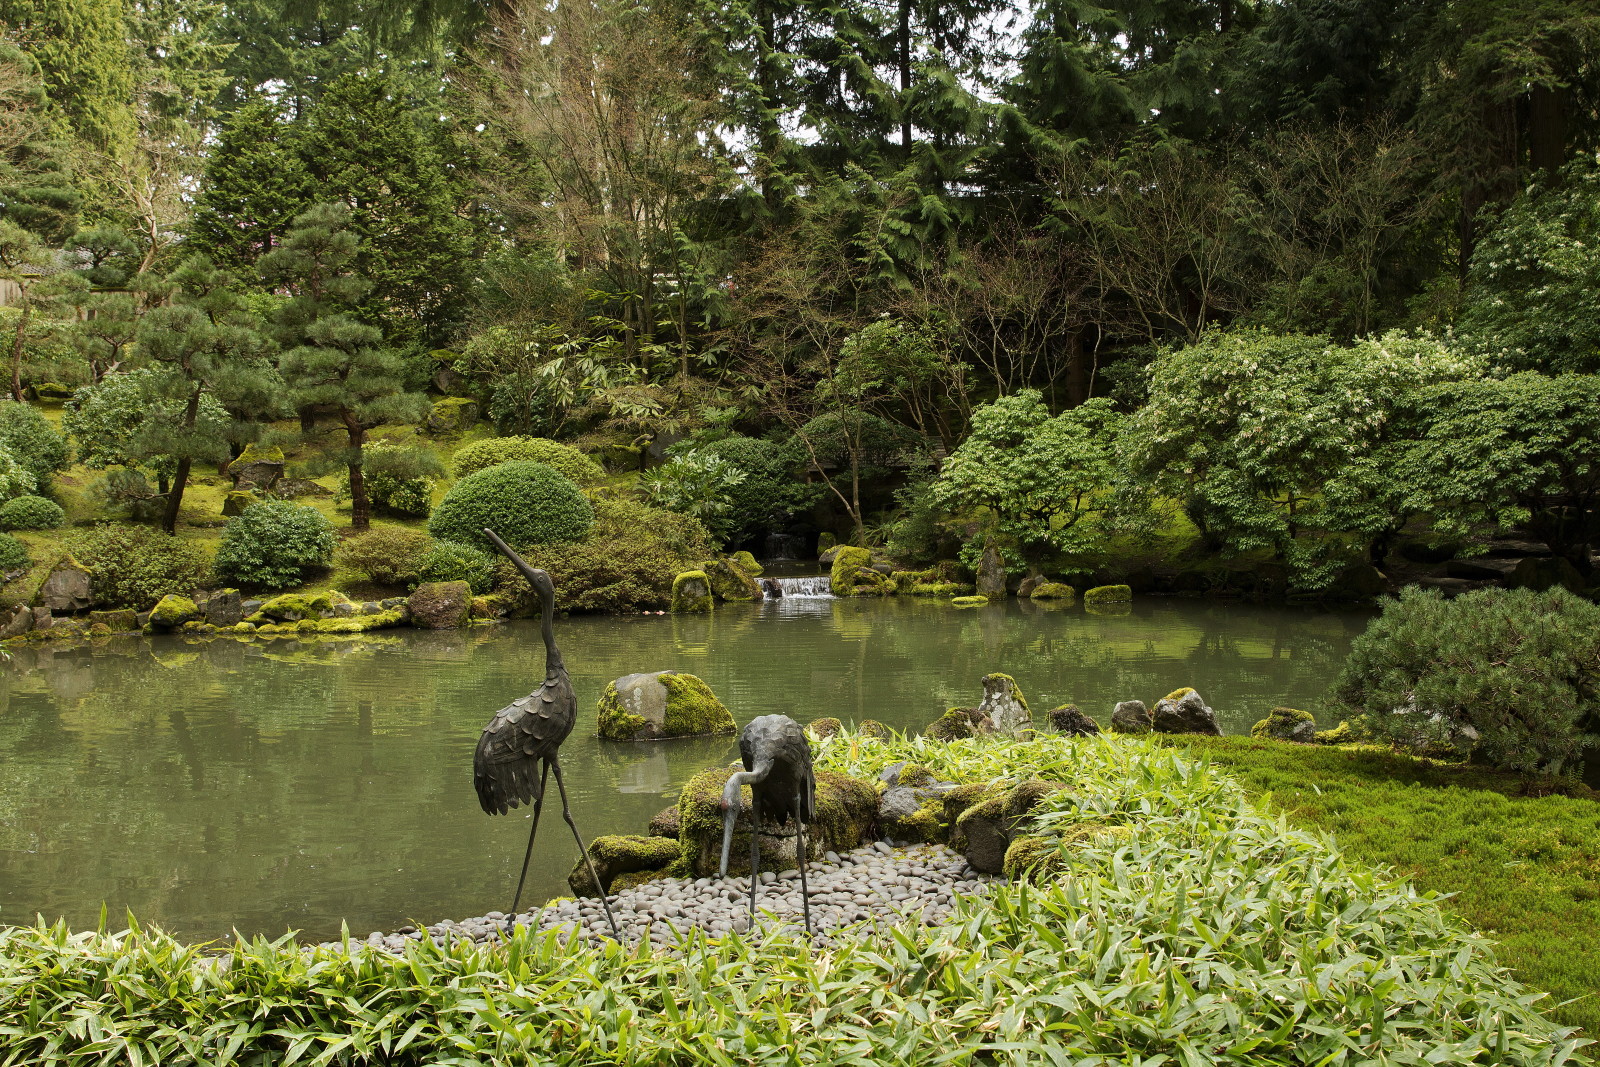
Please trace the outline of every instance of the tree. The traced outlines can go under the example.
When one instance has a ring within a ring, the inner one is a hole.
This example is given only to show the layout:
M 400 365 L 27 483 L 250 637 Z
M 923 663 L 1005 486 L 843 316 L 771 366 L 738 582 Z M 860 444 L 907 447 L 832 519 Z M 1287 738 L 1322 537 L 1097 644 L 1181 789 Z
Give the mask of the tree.
M 1101 545 L 1105 529 L 1100 524 L 1112 504 L 1119 419 L 1110 400 L 1098 397 L 1052 417 L 1038 390 L 1026 389 L 979 407 L 973 414 L 971 433 L 945 461 L 932 488 L 933 500 L 949 510 L 981 512 L 985 543 L 992 541 L 1017 553 L 1032 568 L 1048 553 L 1083 553 Z
M 148 469 L 157 477 L 159 493 L 166 494 L 177 459 L 160 449 L 170 435 L 165 429 L 153 432 L 154 428 L 180 425 L 185 415 L 186 400 L 170 389 L 170 376 L 165 369 L 143 368 L 109 374 L 94 384 L 78 389 L 64 407 L 61 426 L 75 441 L 78 462 L 93 471 L 118 466 L 129 470 Z M 210 394 L 203 395 L 197 415 L 196 436 L 220 439 L 226 436 L 231 419 L 226 409 Z
M 832 385 L 843 397 L 880 416 L 903 424 L 924 438 L 938 438 L 947 450 L 955 447 L 965 420 L 968 368 L 953 357 L 948 348 L 926 332 L 892 319 L 882 319 L 867 326 L 844 342 Z
M 297 146 L 299 128 L 282 121 L 278 106 L 268 100 L 260 98 L 248 101 L 228 116 L 207 159 L 204 177 L 188 225 L 188 241 L 197 253 L 211 258 L 220 268 L 244 275 L 252 274 L 260 257 L 275 248 L 288 233 L 295 217 L 311 203 L 310 183 Z
M 369 430 L 387 422 L 421 418 L 428 407 L 425 396 L 407 390 L 405 369 L 399 353 L 385 346 L 382 331 L 360 320 L 355 313 L 372 284 L 354 270 L 362 248 L 350 228 L 351 214 L 343 205 L 322 204 L 299 215 L 281 247 L 262 257 L 260 269 L 269 283 L 286 287 L 291 295 L 274 317 L 282 352 L 278 368 L 300 407 L 315 405 L 334 408 L 347 434 L 347 447 L 342 457 L 349 474 L 353 527 L 361 531 L 370 527 L 370 501 L 363 474 L 363 447 Z
M 151 310 L 139 324 L 138 347 L 141 355 L 165 373 L 154 382 L 161 394 L 181 404 L 181 414 L 173 423 L 154 421 L 140 432 L 142 451 L 172 457 L 176 462 L 161 524 L 167 533 L 173 534 L 194 460 L 226 457 L 228 438 L 217 434 L 215 424 L 201 418 L 202 402 L 208 396 L 235 408 L 269 415 L 281 404 L 279 382 L 269 363 L 270 342 L 258 331 L 256 318 L 246 310 L 234 278 L 202 258 L 194 256 L 166 279 L 172 291 L 171 303 Z M 229 422 L 229 432 L 238 433 L 243 424 Z
M 76 135 L 94 149 L 107 150 L 126 143 L 135 129 L 130 106 L 133 95 L 133 78 L 127 44 L 124 0 L 0 0 L 0 22 L 36 63 L 43 86 Z

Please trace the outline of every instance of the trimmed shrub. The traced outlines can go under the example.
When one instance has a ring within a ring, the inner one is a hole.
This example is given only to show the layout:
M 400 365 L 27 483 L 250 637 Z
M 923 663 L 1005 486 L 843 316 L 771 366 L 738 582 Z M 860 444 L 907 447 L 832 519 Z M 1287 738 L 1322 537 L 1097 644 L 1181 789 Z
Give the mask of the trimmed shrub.
M 204 547 L 146 526 L 106 524 L 69 538 L 72 555 L 91 570 L 91 592 L 95 604 L 105 607 L 145 610 L 170 593 L 186 595 L 211 581 L 212 563 Z
M 1546 591 L 1483 589 L 1447 601 L 1437 590 L 1406 589 L 1356 638 L 1334 690 L 1335 698 L 1362 717 L 1359 724 L 1368 732 L 1420 752 L 1472 756 L 1499 768 L 1527 772 L 1574 774 L 1586 748 L 1600 745 L 1600 700 L 1595 691 L 1596 670 L 1600 662 L 1600 608 L 1558 587 Z
M 253 504 L 226 525 L 217 551 L 216 568 L 219 574 L 242 585 L 262 589 L 279 589 L 301 584 L 309 570 L 326 566 L 332 559 L 336 543 L 333 527 L 329 520 L 316 509 L 286 501 Z
M 383 513 L 402 516 L 424 518 L 430 513 L 435 480 L 443 476 L 445 471 L 437 456 L 431 449 L 415 446 L 401 446 L 378 442 L 363 449 L 363 471 L 369 498 L 374 508 Z
M 51 475 L 69 466 L 70 452 L 66 439 L 41 412 L 29 404 L 10 400 L 0 401 L 0 445 L 28 470 L 40 490 L 47 490 L 51 483 Z
M 441 540 L 433 543 L 419 558 L 413 586 L 428 582 L 466 581 L 474 594 L 485 593 L 494 587 L 496 571 L 495 558 L 474 546 Z
M 6 573 L 28 568 L 32 563 L 26 547 L 18 540 L 8 534 L 0 534 L 0 573 Z
M 582 540 L 589 532 L 594 518 L 591 506 L 571 480 L 550 467 L 533 461 L 511 461 L 481 470 L 458 481 L 434 511 L 429 521 L 429 530 L 437 539 L 491 548 L 481 530 L 491 528 L 509 544 L 516 547 Z
M 384 585 L 409 586 L 418 581 L 419 567 L 423 557 L 435 544 L 434 539 L 424 532 L 403 527 L 386 525 L 374 527 L 367 532 L 343 542 L 337 549 L 337 558 L 341 565 L 366 576 L 371 581 Z
M 599 464 L 576 449 L 545 438 L 515 436 L 486 439 L 464 447 L 454 457 L 452 468 L 457 478 L 462 478 L 503 463 L 517 461 L 531 461 L 541 463 L 561 473 L 578 485 L 592 485 L 604 479 L 604 470 Z
M 804 482 L 792 475 L 798 465 L 793 449 L 765 439 L 733 436 L 701 446 L 700 451 L 725 461 L 744 474 L 744 479 L 726 489 L 728 511 L 723 520 L 728 544 L 742 543 L 768 531 L 784 527 L 794 515 L 807 511 L 826 491 L 826 486 Z
M 43 497 L 32 495 L 24 495 L 13 499 L 0 506 L 0 530 L 34 530 L 53 529 L 61 526 L 65 519 L 65 512 L 59 505 Z
M 38 487 L 36 479 L 23 463 L 4 447 L 0 445 L 0 500 L 7 500 L 33 494 Z
M 590 537 L 579 543 L 556 544 L 540 548 L 531 561 L 551 573 L 561 608 L 574 611 L 615 612 L 666 609 L 671 603 L 674 576 L 691 568 L 712 552 L 710 533 L 695 519 L 628 500 L 604 500 L 595 502 L 595 525 Z M 509 563 L 503 565 L 509 578 Z

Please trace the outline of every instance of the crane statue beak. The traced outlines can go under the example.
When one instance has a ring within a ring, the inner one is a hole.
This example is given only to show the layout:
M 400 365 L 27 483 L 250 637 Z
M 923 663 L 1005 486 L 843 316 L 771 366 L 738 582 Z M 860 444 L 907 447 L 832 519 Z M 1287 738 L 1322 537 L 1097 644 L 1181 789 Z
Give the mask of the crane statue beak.
M 726 879 L 728 867 L 729 854 L 736 823 L 742 806 L 739 795 L 740 785 L 739 776 L 735 775 L 726 785 L 721 805 L 723 812 L 724 829 L 720 868 L 720 876 Z

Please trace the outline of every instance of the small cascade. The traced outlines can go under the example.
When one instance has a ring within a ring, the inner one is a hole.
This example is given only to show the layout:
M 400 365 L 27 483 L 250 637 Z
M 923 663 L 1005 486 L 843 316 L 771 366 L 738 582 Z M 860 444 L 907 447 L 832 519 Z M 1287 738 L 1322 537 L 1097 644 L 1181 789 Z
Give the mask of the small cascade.
M 829 576 L 778 577 L 770 580 L 776 583 L 784 598 L 818 598 L 831 597 L 831 586 Z
M 770 561 L 785 561 L 801 559 L 806 539 L 796 534 L 773 532 L 767 535 L 765 558 Z

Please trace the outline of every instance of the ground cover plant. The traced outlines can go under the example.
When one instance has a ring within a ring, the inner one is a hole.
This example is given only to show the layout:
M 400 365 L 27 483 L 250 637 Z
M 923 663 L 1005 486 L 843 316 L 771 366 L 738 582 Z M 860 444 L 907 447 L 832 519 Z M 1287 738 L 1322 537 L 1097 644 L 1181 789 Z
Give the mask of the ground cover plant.
M 1521 980 L 1552 995 L 1549 1014 L 1564 1025 L 1581 1026 L 1588 1036 L 1600 1035 L 1600 797 L 1580 786 L 1532 780 L 1479 767 L 1446 764 L 1374 747 L 1344 748 L 1292 745 L 1240 737 L 1185 738 L 1172 740 L 1236 778 L 1264 809 L 1284 812 L 1294 823 L 1334 835 L 1341 851 L 1354 862 L 1390 867 L 1424 890 L 1450 895 L 1444 906 L 1496 941 L 1498 956 Z
M 304 951 L 287 941 L 234 943 L 221 958 L 136 926 L 119 935 L 42 927 L 0 931 L 0 1026 L 8 1064 L 166 1063 L 469 1064 L 576 1063 L 1035 1063 L 1302 1064 L 1407 1063 L 1556 1064 L 1571 1062 L 1580 1040 L 1539 1014 L 1535 998 L 1496 966 L 1489 943 L 1445 914 L 1436 898 L 1345 858 L 1324 838 L 1252 809 L 1238 785 L 1206 762 L 1143 740 L 1047 737 L 1031 741 L 884 739 L 842 734 L 822 744 L 820 766 L 866 775 L 906 758 L 958 782 L 1034 776 L 1072 783 L 1043 802 L 1036 831 L 1071 877 L 1006 885 L 961 906 L 954 921 L 933 929 L 911 925 L 814 948 L 788 932 L 683 941 L 678 957 L 562 944 L 556 934 L 515 936 L 505 947 L 418 942 L 400 959 L 362 948 Z M 1082 824 L 1126 827 L 1125 834 L 1081 834 Z

